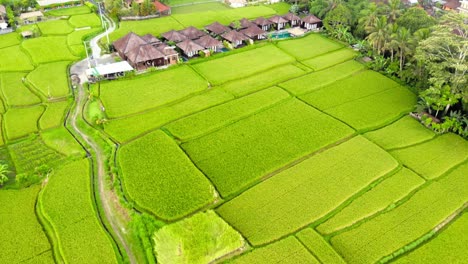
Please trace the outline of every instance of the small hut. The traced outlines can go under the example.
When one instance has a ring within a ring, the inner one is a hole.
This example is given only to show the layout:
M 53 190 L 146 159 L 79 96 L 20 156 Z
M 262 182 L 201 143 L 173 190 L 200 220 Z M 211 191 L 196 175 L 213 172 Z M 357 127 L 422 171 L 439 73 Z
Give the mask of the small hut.
M 180 48 L 185 55 L 190 58 L 198 54 L 198 52 L 205 49 L 203 46 L 201 46 L 193 41 L 188 39 L 176 44 L 177 47 Z
M 216 52 L 221 50 L 223 47 L 223 46 L 222 42 L 208 35 L 207 35 L 193 41 L 206 49 L 212 50 Z
M 224 39 L 231 43 L 232 46 L 235 47 L 242 45 L 243 42 L 249 40 L 249 38 L 243 34 L 233 30 L 223 34 L 222 37 Z
M 240 31 L 240 33 L 241 33 L 254 40 L 259 40 L 266 39 L 266 31 L 263 30 L 258 27 L 258 26 L 253 25 L 249 27 Z
M 205 26 L 205 29 L 209 31 L 211 33 L 215 35 L 220 35 L 231 30 L 229 27 L 223 25 L 218 22 L 215 22 L 209 25 Z
M 172 30 L 162 34 L 162 37 L 169 41 L 176 42 L 181 42 L 187 39 L 187 37 L 179 32 L 174 30 Z
M 309 15 L 303 18 L 302 19 L 302 27 L 308 30 L 312 30 L 317 29 L 321 27 L 322 22 L 320 19 L 313 15 Z
M 291 27 L 300 26 L 301 21 L 300 17 L 292 13 L 289 13 L 283 16 L 283 18 L 287 20 Z
M 269 18 L 269 22 L 270 21 L 274 24 L 276 29 L 279 30 L 285 27 L 288 22 L 286 19 L 278 15 L 272 16 L 274 17 Z
M 262 29 L 262 30 L 267 31 L 271 28 L 271 26 L 273 23 L 269 20 L 263 17 L 258 17 L 257 19 L 253 21 L 256 25 Z
M 179 31 L 179 33 L 180 33 L 186 36 L 188 40 L 189 39 L 192 40 L 197 39 L 203 36 L 208 35 L 206 33 L 192 26 L 189 27 Z

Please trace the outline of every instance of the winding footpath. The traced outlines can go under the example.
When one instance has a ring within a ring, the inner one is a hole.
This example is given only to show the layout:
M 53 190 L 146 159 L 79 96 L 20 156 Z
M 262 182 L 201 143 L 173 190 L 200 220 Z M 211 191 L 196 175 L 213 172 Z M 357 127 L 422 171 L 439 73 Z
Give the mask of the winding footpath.
M 105 155 L 102 149 L 95 140 L 78 126 L 78 120 L 83 119 L 83 109 L 88 99 L 87 94 L 82 84 L 85 80 L 82 78 L 87 65 L 86 59 L 74 64 L 71 68 L 71 74 L 76 75 L 80 77 L 80 82 L 74 92 L 75 96 L 75 102 L 74 106 L 71 110 L 66 123 L 70 124 L 73 131 L 89 148 L 87 151 L 91 153 L 91 157 L 97 169 L 92 175 L 97 181 L 97 188 L 100 200 L 95 202 L 101 202 L 102 212 L 113 231 L 114 238 L 124 249 L 130 263 L 137 263 L 136 259 L 128 243 L 125 238 L 125 227 L 118 219 L 112 206 L 112 202 L 116 202 L 111 195 L 111 191 L 106 190 L 106 178 Z M 97 60 L 101 57 L 101 50 L 98 44 L 99 40 L 114 31 L 116 27 L 114 22 L 103 14 L 104 20 L 108 23 L 109 27 L 105 32 L 93 38 L 90 42 L 93 53 L 93 58 Z

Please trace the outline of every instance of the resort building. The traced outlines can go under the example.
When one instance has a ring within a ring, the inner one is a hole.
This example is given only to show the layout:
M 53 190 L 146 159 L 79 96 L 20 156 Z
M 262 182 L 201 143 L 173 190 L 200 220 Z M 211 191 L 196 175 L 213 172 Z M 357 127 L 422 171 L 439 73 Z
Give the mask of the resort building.
M 44 16 L 42 12 L 38 11 L 36 11 L 32 12 L 24 13 L 20 14 L 20 21 L 25 24 L 34 23 L 40 21 L 41 21 Z
M 289 13 L 283 16 L 283 18 L 287 20 L 291 27 L 300 26 L 301 21 L 300 17 L 292 13 Z
M 181 42 L 187 39 L 187 36 L 186 36 L 179 32 L 174 30 L 172 30 L 162 34 L 161 36 L 165 39 L 169 41 L 176 42 L 174 43 Z
M 254 23 L 263 30 L 266 31 L 268 31 L 273 23 L 269 20 L 264 18 L 265 17 L 259 17 L 252 22 Z
M 220 35 L 231 30 L 229 27 L 223 25 L 216 21 L 216 22 L 213 23 L 209 25 L 205 26 L 205 29 L 212 34 L 216 35 Z
M 159 1 L 155 1 L 154 4 L 154 5 L 156 9 L 160 15 L 161 16 L 171 15 L 171 7 L 164 4 Z
M 230 43 L 234 48 L 240 46 L 238 45 L 242 45 L 244 41 L 248 41 L 249 39 L 248 37 L 243 34 L 233 30 L 223 34 L 222 35 L 221 37 Z
M 211 50 L 216 52 L 220 51 L 223 47 L 223 46 L 222 42 L 208 35 L 207 35 L 193 41 L 206 49 Z
M 235 8 L 243 7 L 247 5 L 247 0 L 225 0 L 225 3 L 229 5 L 230 7 Z
M 254 40 L 259 40 L 266 39 L 266 36 L 267 32 L 261 29 L 257 26 L 255 25 L 253 25 L 249 27 L 239 31 L 243 34 Z
M 178 32 L 187 37 L 187 39 L 192 40 L 197 39 L 203 36 L 204 36 L 208 35 L 204 32 L 192 26 L 189 27 L 184 29 Z
M 288 22 L 289 21 L 282 17 L 281 16 L 275 15 L 268 20 L 271 21 L 277 30 L 280 30 L 284 28 Z
M 317 29 L 321 27 L 322 22 L 320 19 L 313 15 L 309 15 L 303 18 L 302 19 L 302 27 L 308 30 L 313 30 Z
M 4 5 L 0 5 L 0 30 L 5 29 L 9 26 L 8 25 L 6 21 L 6 9 Z
M 253 22 L 245 18 L 241 18 L 243 19 L 239 20 L 239 23 L 237 24 L 234 22 L 232 22 L 229 26 L 233 29 L 244 29 L 256 24 L 253 23 Z

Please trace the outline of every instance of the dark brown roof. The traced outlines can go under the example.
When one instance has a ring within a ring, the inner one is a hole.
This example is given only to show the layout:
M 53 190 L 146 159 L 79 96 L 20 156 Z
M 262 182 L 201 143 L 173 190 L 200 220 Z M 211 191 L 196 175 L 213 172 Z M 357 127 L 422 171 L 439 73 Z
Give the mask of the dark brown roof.
M 233 30 L 233 31 L 228 32 L 223 34 L 222 37 L 230 42 L 234 42 L 247 40 L 249 38 L 243 34 Z
M 117 40 L 113 43 L 114 48 L 119 52 L 123 54 L 127 54 L 128 52 L 137 48 L 142 45 L 148 44 L 147 43 L 147 42 L 139 36 L 132 32 L 129 33 L 123 37 Z
M 177 53 L 179 52 L 175 51 L 174 47 L 168 46 L 167 44 L 163 43 L 160 44 L 154 47 L 167 56 L 170 55 L 179 54 Z
M 282 17 L 278 15 L 276 15 L 268 19 L 272 22 L 276 24 L 281 23 L 285 23 L 289 21 L 287 20 Z
M 198 51 L 206 49 L 193 41 L 188 39 L 176 44 L 184 53 L 190 53 L 190 52 L 194 53 L 198 53 Z
M 229 29 L 228 27 L 223 25 L 218 22 L 215 22 L 207 26 L 205 26 L 205 29 L 218 35 L 219 35 L 225 32 L 230 31 L 230 27 Z
M 150 44 L 154 44 L 161 43 L 161 40 L 158 39 L 154 36 L 150 34 L 147 34 L 141 37 L 141 38 L 146 41 L 146 42 Z
M 199 38 L 206 35 L 206 33 L 192 26 L 189 27 L 184 29 L 179 31 L 179 32 L 187 37 L 187 38 L 192 40 L 195 39 Z
M 186 36 L 182 34 L 177 31 L 173 30 L 167 32 L 162 34 L 162 36 L 166 39 L 170 41 L 176 42 L 180 42 L 186 40 L 187 38 Z
M 253 25 L 255 26 L 252 26 L 242 30 L 240 30 L 240 34 L 241 33 L 251 38 L 256 37 L 256 36 L 266 34 L 266 31 L 265 31 L 261 29 L 257 26 Z
M 454 9 L 456 9 L 461 6 L 461 2 L 460 4 L 459 0 L 447 0 L 445 4 L 443 6 L 447 8 Z
M 300 20 L 300 17 L 292 13 L 289 13 L 285 15 L 284 14 L 283 18 L 289 21 L 298 20 Z
M 302 19 L 303 22 L 306 23 L 312 24 L 321 22 L 321 20 L 315 16 L 313 15 L 309 15 L 303 18 Z
M 127 55 L 128 60 L 134 64 L 153 60 L 163 58 L 165 57 L 165 55 L 150 44 L 146 44 L 148 45 L 142 45 L 130 51 Z
M 222 46 L 222 42 L 208 35 L 207 35 L 193 41 L 195 42 L 201 46 L 202 46 L 205 48 L 217 47 L 221 47 Z
M 239 20 L 240 25 L 240 29 L 246 28 L 252 25 L 253 25 L 255 24 L 251 21 L 245 18 L 241 18 L 243 19 Z M 235 28 L 235 26 L 234 22 L 229 25 L 231 28 Z
M 263 17 L 259 17 L 253 21 L 256 24 L 260 26 L 265 26 L 273 24 L 272 22 L 267 19 Z

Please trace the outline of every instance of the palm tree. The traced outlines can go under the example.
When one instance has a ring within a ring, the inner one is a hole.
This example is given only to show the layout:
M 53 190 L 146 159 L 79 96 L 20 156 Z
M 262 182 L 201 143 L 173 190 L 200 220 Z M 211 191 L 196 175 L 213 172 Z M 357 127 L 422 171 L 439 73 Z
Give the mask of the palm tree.
M 8 179 L 7 175 L 10 171 L 8 169 L 8 165 L 6 164 L 0 163 L 0 186 L 2 186 L 6 181 L 7 183 Z
M 397 53 L 399 57 L 400 73 L 402 72 L 406 56 L 412 52 L 413 51 L 414 41 L 411 34 L 409 30 L 403 27 L 400 27 L 396 33 L 392 34 L 393 38 L 394 45 L 397 47 Z
M 388 15 L 391 21 L 394 22 L 395 22 L 397 18 L 401 13 L 401 1 L 399 0 L 389 0 L 388 3 Z
M 385 16 L 383 16 L 379 18 L 376 18 L 375 22 L 371 25 L 366 27 L 366 32 L 370 33 L 369 34 L 366 38 L 371 44 L 373 48 L 377 53 L 379 55 L 383 52 L 385 51 L 385 45 L 389 38 L 390 37 L 389 30 L 387 23 L 387 20 Z

